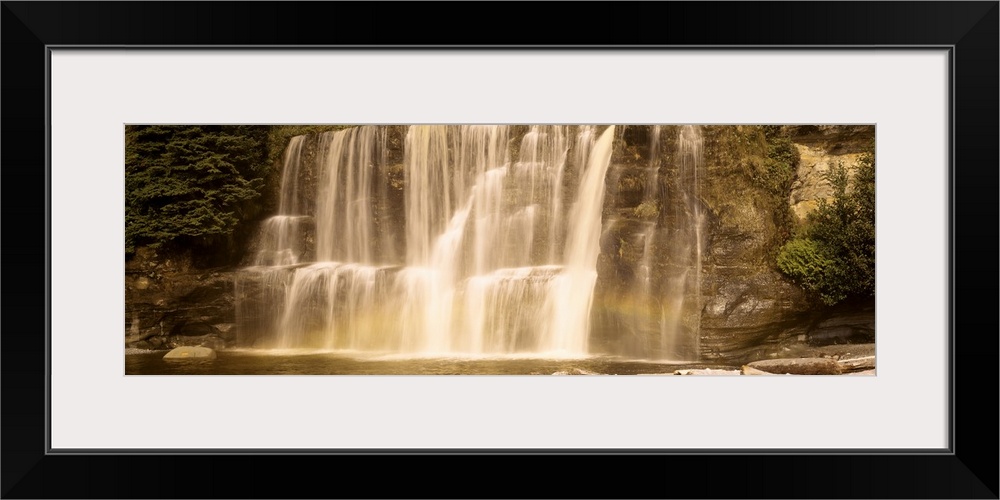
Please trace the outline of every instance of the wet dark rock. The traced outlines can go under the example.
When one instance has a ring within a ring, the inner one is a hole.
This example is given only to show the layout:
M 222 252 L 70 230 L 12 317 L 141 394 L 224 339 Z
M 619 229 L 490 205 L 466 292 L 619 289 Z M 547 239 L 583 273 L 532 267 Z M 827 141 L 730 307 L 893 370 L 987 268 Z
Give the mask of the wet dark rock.
M 161 348 L 166 345 L 169 340 L 169 338 L 165 336 L 154 336 L 149 339 L 150 343 L 154 349 Z
M 217 333 L 216 329 L 211 325 L 200 321 L 192 321 L 185 319 L 180 319 L 171 330 L 171 335 L 188 336 L 200 336 Z
M 185 337 L 203 337 L 207 335 L 222 335 L 216 325 L 230 324 L 235 322 L 233 289 L 234 273 L 224 269 L 192 269 L 190 256 L 180 253 L 173 254 L 166 251 L 153 252 L 147 249 L 140 249 L 131 261 L 126 262 L 125 284 L 126 288 L 125 341 L 127 345 L 133 345 L 139 341 L 148 340 L 153 349 L 178 344 L 174 339 Z M 160 265 L 163 270 L 159 277 L 154 278 L 130 272 L 150 265 Z
M 873 300 L 872 303 L 831 309 L 828 316 L 815 324 L 808 333 L 807 340 L 809 344 L 817 346 L 836 344 L 854 344 L 873 343 L 875 339 L 875 313 Z M 853 307 L 857 310 L 852 310 L 847 307 Z
M 784 339 L 804 333 L 806 314 L 814 304 L 800 288 L 784 279 L 780 274 L 765 267 L 731 266 L 708 268 L 703 281 L 703 305 L 701 323 L 701 339 L 702 355 L 708 358 L 734 358 L 742 351 L 769 342 L 774 343 Z
M 199 336 L 172 336 L 168 342 L 171 347 L 190 346 L 194 346 L 207 347 L 216 350 L 222 350 L 226 348 L 226 341 L 214 334 L 209 335 Z
M 212 326 L 218 334 L 220 338 L 228 342 L 235 340 L 237 336 L 238 329 L 236 323 L 219 323 Z

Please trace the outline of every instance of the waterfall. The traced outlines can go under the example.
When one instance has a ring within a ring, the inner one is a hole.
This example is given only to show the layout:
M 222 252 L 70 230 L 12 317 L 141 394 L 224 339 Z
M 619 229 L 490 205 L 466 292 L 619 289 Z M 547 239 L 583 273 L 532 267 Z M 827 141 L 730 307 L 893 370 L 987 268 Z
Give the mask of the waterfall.
M 641 208 L 659 213 L 661 201 L 659 181 L 661 126 L 657 125 L 650 128 L 650 136 L 649 159 L 644 178 Z M 657 224 L 656 220 L 646 223 L 646 228 L 641 234 L 643 252 L 640 262 L 640 275 L 639 293 L 645 297 L 651 297 L 652 288 L 652 259 L 654 251 L 654 243 L 657 233 Z
M 703 167 L 703 140 L 700 126 L 685 125 L 679 128 L 674 162 L 676 186 L 672 191 L 675 199 L 669 203 L 671 224 L 666 252 L 671 269 L 667 272 L 662 302 L 660 306 L 660 348 L 668 358 L 676 360 L 697 360 L 700 352 L 699 337 L 701 310 L 701 275 L 704 219 L 699 194 L 699 172 Z
M 318 152 L 321 175 L 316 204 L 316 253 L 318 261 L 332 261 L 349 262 L 370 265 L 378 258 L 391 258 L 391 251 L 385 250 L 386 256 L 377 255 L 372 239 L 375 233 L 374 208 L 378 206 L 376 193 L 382 193 L 373 186 L 384 167 L 385 132 L 383 128 L 364 126 L 342 131 L 322 134 L 319 138 Z M 378 184 L 384 187 L 384 180 L 379 180 Z
M 612 333 L 603 332 L 603 340 L 610 351 L 633 357 L 656 360 L 683 362 L 697 361 L 700 357 L 701 275 L 704 218 L 700 195 L 700 171 L 704 168 L 702 131 L 700 126 L 650 126 L 647 130 L 633 129 L 622 136 L 623 145 L 611 186 L 618 214 L 605 222 L 604 238 L 609 248 L 617 248 L 620 282 L 610 281 L 602 293 L 603 328 Z M 624 186 L 623 192 L 614 191 L 620 186 Z
M 302 226 L 309 218 L 305 216 L 298 194 L 304 136 L 293 137 L 284 153 L 282 178 L 278 213 L 265 221 L 258 236 L 257 251 L 253 259 L 253 264 L 259 266 L 280 266 L 296 264 L 303 255 L 302 234 Z
M 611 126 L 604 131 L 591 148 L 585 171 L 581 173 L 578 194 L 568 221 L 569 233 L 566 244 L 565 261 L 565 271 L 556 284 L 557 288 L 553 298 L 549 343 L 547 347 L 551 350 L 561 352 L 585 351 L 587 346 L 587 334 L 590 330 L 590 314 L 597 275 L 596 266 L 600 248 L 599 243 L 602 230 L 601 215 L 605 190 L 604 180 L 610 161 L 615 126 Z M 578 313 L 587 310 L 587 315 Z
M 236 278 L 237 319 L 241 329 L 241 343 L 258 347 L 372 351 L 431 356 L 528 355 L 579 356 L 588 354 L 607 177 L 616 127 L 593 126 L 419 125 L 406 127 L 365 126 L 290 139 L 284 155 L 278 214 L 264 221 L 247 267 Z M 655 224 L 646 239 L 645 260 L 652 258 Z M 403 146 L 401 158 L 389 157 L 390 138 Z M 650 186 L 657 185 L 658 169 L 650 174 Z

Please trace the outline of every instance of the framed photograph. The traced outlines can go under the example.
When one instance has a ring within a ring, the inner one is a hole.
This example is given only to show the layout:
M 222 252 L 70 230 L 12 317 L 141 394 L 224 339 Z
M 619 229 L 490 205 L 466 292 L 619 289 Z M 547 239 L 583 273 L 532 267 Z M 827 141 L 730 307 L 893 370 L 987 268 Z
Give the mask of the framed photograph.
M 481 26 L 407 22 L 435 11 L 425 5 L 319 4 L 4 2 L 4 162 L 8 175 L 8 263 L 45 272 L 9 298 L 4 351 L 3 497 L 297 497 L 324 483 L 320 478 L 290 484 L 269 472 L 307 464 L 355 473 L 381 467 L 407 471 L 388 484 L 338 487 L 333 496 L 454 495 L 412 465 L 438 463 L 485 485 L 497 482 L 480 455 L 513 468 L 569 459 L 588 484 L 543 481 L 530 496 L 681 496 L 692 497 L 998 497 L 995 435 L 995 400 L 967 388 L 995 378 L 996 316 L 971 298 L 994 303 L 996 248 L 998 3 L 597 4 L 583 14 L 596 23 L 613 21 L 618 45 L 492 45 L 480 39 L 487 24 L 530 31 L 547 23 L 502 10 Z M 529 482 L 504 480 L 487 496 L 523 496 Z M 439 45 L 433 33 L 446 32 L 464 44 Z M 625 471 L 650 470 L 635 481 L 620 481 Z

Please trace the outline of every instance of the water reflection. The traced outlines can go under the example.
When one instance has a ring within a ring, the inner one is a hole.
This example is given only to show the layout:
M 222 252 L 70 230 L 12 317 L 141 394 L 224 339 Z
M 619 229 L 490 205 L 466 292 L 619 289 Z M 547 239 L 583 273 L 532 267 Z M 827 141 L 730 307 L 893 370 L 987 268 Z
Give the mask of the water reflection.
M 386 353 L 357 353 L 302 351 L 221 351 L 213 361 L 181 360 L 163 360 L 163 351 L 125 356 L 125 374 L 131 375 L 451 375 L 616 375 L 671 374 L 677 370 L 699 368 L 727 368 L 717 365 L 668 363 L 636 360 L 606 356 L 547 358 L 532 356 L 474 357 L 437 357 L 430 355 L 417 357 Z

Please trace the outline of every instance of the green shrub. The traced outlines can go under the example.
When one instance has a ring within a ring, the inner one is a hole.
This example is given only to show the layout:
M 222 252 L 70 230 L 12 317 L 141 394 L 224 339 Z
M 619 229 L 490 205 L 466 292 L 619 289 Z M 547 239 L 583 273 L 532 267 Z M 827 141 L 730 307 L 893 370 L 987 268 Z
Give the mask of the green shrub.
M 846 298 L 846 294 L 836 276 L 839 266 L 834 253 L 820 242 L 816 240 L 805 238 L 798 238 L 790 241 L 782 247 L 777 258 L 778 268 L 807 290 L 817 293 L 826 304 L 832 305 Z
M 787 243 L 779 252 L 778 261 L 779 269 L 808 290 L 816 292 L 825 303 L 831 305 L 850 297 L 874 297 L 875 288 L 875 162 L 872 147 L 860 159 L 852 182 L 845 166 L 840 163 L 828 172 L 827 177 L 833 188 L 833 195 L 830 201 L 820 200 L 817 209 L 810 214 L 801 235 Z

